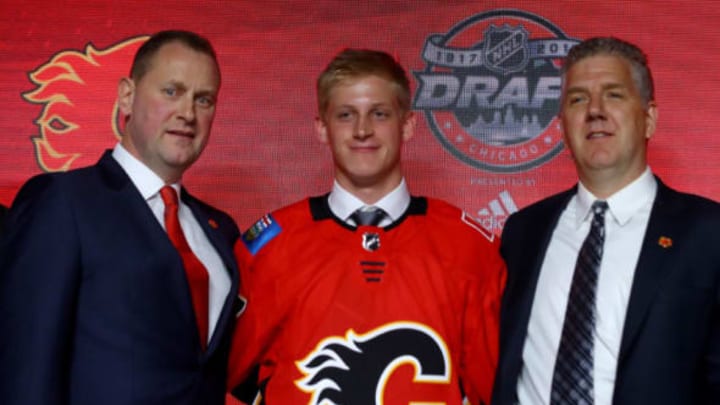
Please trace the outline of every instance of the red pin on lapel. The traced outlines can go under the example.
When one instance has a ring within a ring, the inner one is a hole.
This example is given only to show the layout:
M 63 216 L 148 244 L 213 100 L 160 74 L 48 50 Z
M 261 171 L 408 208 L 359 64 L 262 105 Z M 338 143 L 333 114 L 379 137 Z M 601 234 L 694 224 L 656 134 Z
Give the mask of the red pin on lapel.
M 672 242 L 673 243 L 671 238 L 665 236 L 661 236 L 658 241 L 658 243 L 661 247 L 666 248 L 668 248 L 672 246 Z
M 213 219 L 209 219 L 208 222 L 211 228 L 216 229 L 218 228 L 218 223 Z

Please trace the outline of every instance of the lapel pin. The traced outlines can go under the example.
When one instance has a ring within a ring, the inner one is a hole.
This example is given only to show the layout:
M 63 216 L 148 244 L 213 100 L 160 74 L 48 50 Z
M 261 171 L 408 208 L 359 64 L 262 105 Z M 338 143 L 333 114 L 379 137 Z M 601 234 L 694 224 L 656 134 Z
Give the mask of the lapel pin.
M 672 239 L 668 237 L 664 236 L 661 236 L 658 241 L 658 243 L 661 247 L 666 248 L 668 248 L 672 246 Z
M 208 222 L 211 228 L 216 229 L 218 228 L 218 223 L 213 219 L 209 219 Z

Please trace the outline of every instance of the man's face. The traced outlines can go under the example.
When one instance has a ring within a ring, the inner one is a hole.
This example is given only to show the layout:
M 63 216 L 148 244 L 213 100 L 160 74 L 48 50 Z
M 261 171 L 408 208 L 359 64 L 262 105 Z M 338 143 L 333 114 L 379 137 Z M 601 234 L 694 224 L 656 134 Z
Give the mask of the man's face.
M 168 183 L 178 181 L 184 172 L 200 155 L 208 140 L 215 112 L 215 106 L 220 84 L 219 72 L 212 58 L 206 54 L 195 51 L 179 42 L 172 42 L 162 46 L 152 59 L 149 70 L 140 80 L 124 79 L 119 84 L 119 103 L 121 112 L 129 117 L 122 140 L 124 147 Z
M 647 142 L 656 128 L 657 111 L 654 101 L 644 105 L 638 88 L 632 78 L 630 62 L 621 57 L 609 55 L 595 55 L 579 61 L 567 71 L 563 88 L 564 96 L 560 114 L 565 140 L 573 155 L 580 179 L 585 183 L 602 180 L 622 187 L 638 177 L 645 170 Z
M 316 128 L 319 139 L 330 146 L 335 165 L 336 179 L 343 187 L 357 195 L 362 189 L 372 189 L 383 194 L 390 191 L 399 184 L 402 177 L 400 161 L 402 145 L 414 134 L 415 119 L 413 114 L 402 110 L 398 103 L 396 91 L 393 83 L 381 77 L 371 75 L 357 78 L 340 83 L 331 89 L 327 110 L 316 121 Z

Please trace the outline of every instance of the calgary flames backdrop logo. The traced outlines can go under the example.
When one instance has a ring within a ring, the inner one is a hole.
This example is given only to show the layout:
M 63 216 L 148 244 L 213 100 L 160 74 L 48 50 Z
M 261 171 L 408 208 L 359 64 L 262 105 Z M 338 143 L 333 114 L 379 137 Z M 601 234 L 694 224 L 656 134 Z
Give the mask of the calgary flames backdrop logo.
M 446 345 L 436 332 L 426 326 L 410 322 L 395 322 L 358 336 L 353 330 L 349 330 L 345 338 L 339 337 L 328 338 L 319 343 L 316 349 L 305 358 L 296 364 L 305 377 L 296 382 L 298 388 L 313 395 L 308 405 L 383 405 L 387 394 L 385 390 L 389 380 L 400 366 L 410 364 L 414 370 L 413 383 L 449 384 L 451 379 L 450 372 L 450 359 Z M 417 404 L 427 402 L 409 402 Z
M 127 40 L 103 50 L 99 50 L 89 43 L 83 52 L 75 51 L 61 51 L 28 75 L 37 88 L 23 94 L 23 98 L 32 103 L 44 105 L 35 123 L 38 127 L 40 134 L 32 137 L 37 163 L 45 172 L 65 171 L 72 168 L 94 164 L 102 150 L 112 147 L 121 135 L 120 120 L 116 103 L 118 80 L 129 73 L 130 63 L 136 50 L 149 37 L 143 36 Z
M 577 41 L 568 37 L 560 29 L 541 17 L 518 10 L 494 10 L 473 16 L 455 25 L 445 34 L 433 34 L 427 38 L 422 55 L 427 64 L 424 70 L 414 72 L 419 85 L 412 107 L 423 112 L 432 131 L 447 150 L 460 160 L 472 166 L 492 172 L 517 172 L 531 169 L 548 161 L 562 150 L 562 138 L 555 117 L 559 107 L 560 89 L 560 61 Z

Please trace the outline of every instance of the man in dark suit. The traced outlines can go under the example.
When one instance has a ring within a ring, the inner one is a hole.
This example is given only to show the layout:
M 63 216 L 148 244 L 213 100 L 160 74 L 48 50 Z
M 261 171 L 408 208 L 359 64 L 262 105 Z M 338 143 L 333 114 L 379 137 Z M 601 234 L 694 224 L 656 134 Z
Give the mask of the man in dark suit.
M 231 247 L 240 234 L 232 218 L 191 196 L 180 184 L 183 173 L 196 161 L 208 141 L 220 84 L 220 73 L 214 49 L 206 39 L 187 31 L 164 31 L 153 36 L 138 49 L 129 77 L 119 81 L 118 104 L 126 125 L 121 142 L 94 166 L 58 174 L 43 174 L 32 179 L 20 189 L 8 216 L 0 253 L 0 399 L 3 404 L 189 404 L 224 404 L 227 354 L 235 316 L 238 278 Z M 171 239 L 185 239 L 185 250 L 177 250 Z M 190 268 L 201 272 L 190 277 Z
M 652 79 L 644 53 L 636 46 L 614 38 L 592 38 L 571 49 L 564 66 L 560 117 L 566 142 L 574 159 L 580 182 L 574 188 L 534 204 L 511 216 L 504 227 L 501 250 L 508 267 L 508 277 L 501 310 L 501 354 L 493 394 L 493 404 L 710 404 L 720 404 L 720 232 L 720 205 L 707 199 L 674 191 L 652 175 L 646 159 L 648 141 L 655 131 L 657 116 Z

